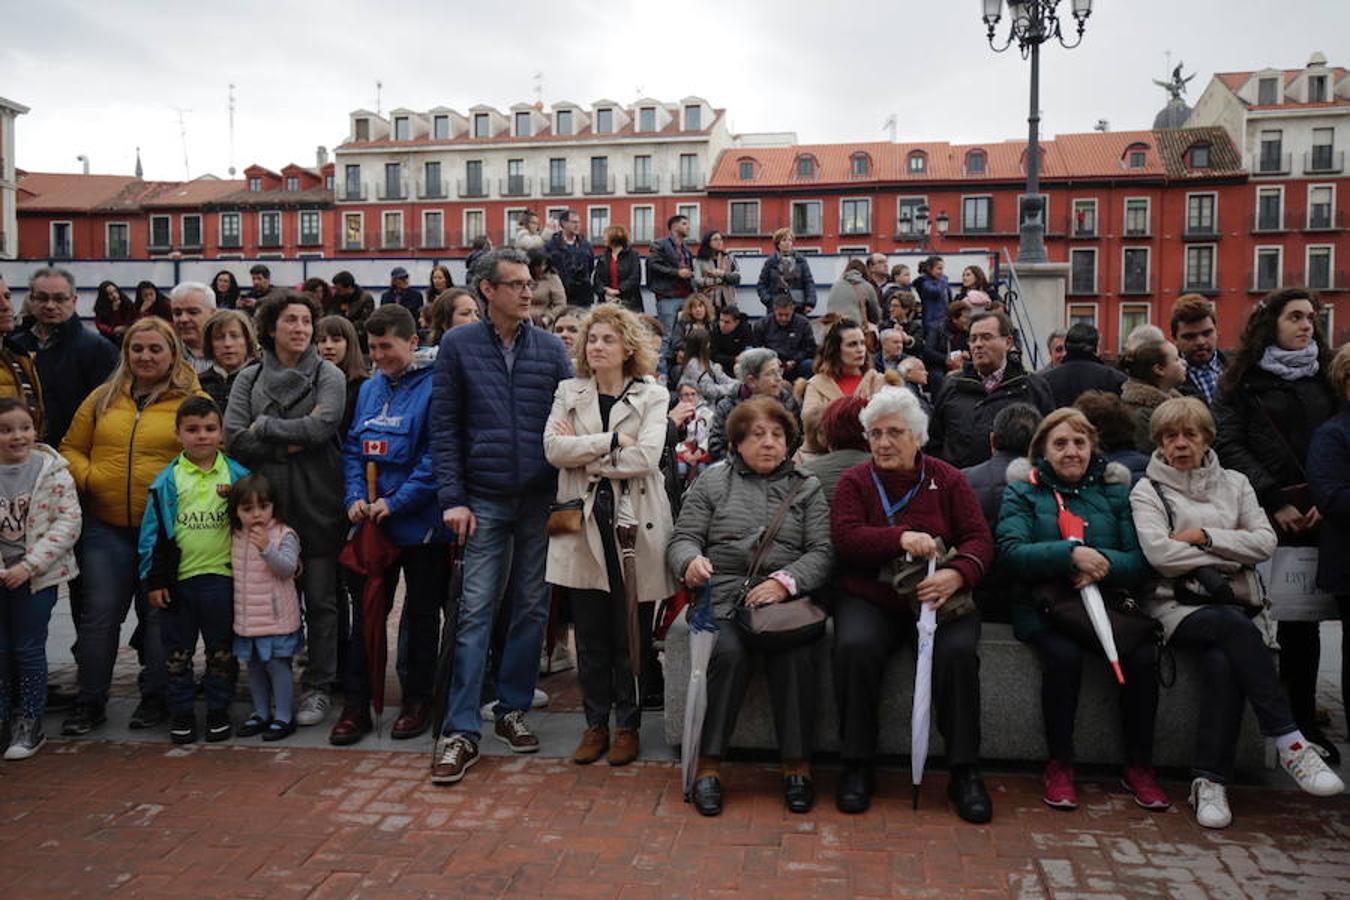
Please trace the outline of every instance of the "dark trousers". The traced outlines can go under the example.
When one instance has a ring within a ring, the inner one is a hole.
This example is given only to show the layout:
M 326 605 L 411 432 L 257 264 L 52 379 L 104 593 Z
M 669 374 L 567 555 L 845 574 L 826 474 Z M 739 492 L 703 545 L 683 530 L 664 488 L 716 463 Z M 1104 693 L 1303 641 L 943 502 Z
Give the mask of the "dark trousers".
M 1042 665 L 1042 706 L 1047 744 L 1052 759 L 1066 763 L 1073 763 L 1073 734 L 1085 655 L 1105 662 L 1099 647 L 1086 648 L 1071 637 L 1048 626 L 1032 636 L 1029 642 L 1036 649 Z M 1127 762 L 1131 764 L 1151 765 L 1158 694 L 1155 644 L 1145 641 L 1120 662 L 1126 682 L 1119 690 Z
M 204 646 L 206 662 L 203 684 L 208 710 L 223 710 L 228 708 L 233 697 L 236 667 L 233 652 L 233 582 L 229 576 L 205 574 L 179 581 L 170 588 L 170 605 L 160 613 L 161 631 L 166 653 L 167 699 L 170 712 L 174 714 L 192 713 L 195 701 L 195 689 L 193 660 L 199 635 Z
M 57 589 L 54 585 L 32 594 L 29 583 L 13 589 L 0 587 L 0 722 L 9 721 L 12 713 L 12 698 L 16 684 L 20 716 L 40 720 L 44 714 L 47 697 L 47 665 L 46 646 L 49 620 L 56 601 Z
M 613 524 L 614 497 L 608 482 L 604 482 L 593 504 L 593 527 L 598 527 L 610 590 L 573 590 L 574 627 L 577 645 L 577 665 L 588 727 L 607 726 L 613 708 L 616 727 L 637 729 L 640 724 L 640 708 L 635 677 L 629 657 L 624 581 Z
M 1296 728 L 1292 712 L 1276 671 L 1271 651 L 1265 646 L 1261 634 L 1245 612 L 1234 606 L 1214 605 L 1202 608 L 1190 614 L 1175 629 L 1171 641 L 1174 646 L 1195 648 L 1203 654 L 1205 700 L 1197 714 L 1197 740 L 1194 770 L 1197 775 L 1223 784 L 1231 780 L 1245 702 L 1250 700 L 1263 736 L 1276 737 L 1293 732 Z
M 386 586 L 392 599 L 401 569 L 406 587 L 402 622 L 394 656 L 397 661 L 400 650 L 406 651 L 406 659 L 396 663 L 402 691 L 402 703 L 431 702 L 439 645 L 441 611 L 448 591 L 450 568 L 445 544 L 426 544 L 401 548 L 397 567 L 386 573 Z M 363 578 L 344 570 L 351 596 L 351 625 L 343 677 L 344 703 L 351 708 L 362 709 L 370 702 L 368 662 L 364 640 Z
M 1343 700 L 1342 710 L 1350 724 L 1350 656 L 1345 652 L 1350 641 L 1346 640 L 1346 633 L 1350 628 L 1350 594 L 1337 595 L 1337 597 L 1342 625 L 1342 658 L 1341 681 Z
M 723 619 L 720 624 L 707 672 L 707 703 L 701 751 L 704 756 L 722 757 L 730 741 L 757 659 L 762 660 L 768 684 L 780 758 L 786 760 L 810 759 L 812 753 L 816 687 L 815 670 L 816 644 L 808 644 L 775 653 L 759 653 L 749 648 L 733 622 Z
M 887 659 L 902 643 L 913 643 L 917 635 L 915 618 L 911 614 L 888 612 L 861 598 L 840 592 L 834 604 L 835 645 L 833 654 L 834 682 L 840 721 L 841 757 L 848 762 L 869 762 L 876 754 L 881 684 Z M 982 625 L 977 613 L 970 613 L 939 625 L 934 635 L 932 685 L 938 730 L 944 738 L 948 766 L 974 765 L 979 757 L 981 701 L 977 647 Z

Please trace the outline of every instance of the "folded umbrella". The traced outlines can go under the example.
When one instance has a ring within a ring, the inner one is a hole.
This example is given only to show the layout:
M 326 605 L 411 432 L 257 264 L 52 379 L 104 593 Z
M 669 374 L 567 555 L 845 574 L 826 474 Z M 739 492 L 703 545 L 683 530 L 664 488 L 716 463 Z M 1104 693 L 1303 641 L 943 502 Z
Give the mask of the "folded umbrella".
M 457 541 L 449 546 L 450 584 L 443 600 L 442 624 L 433 699 L 435 734 L 439 735 L 443 726 L 448 704 L 449 691 L 458 621 L 458 614 L 463 585 L 462 545 Z
M 916 665 L 911 722 L 911 762 L 913 793 L 913 808 L 917 809 L 928 749 L 931 723 L 931 690 L 933 645 L 936 628 L 936 612 L 930 603 L 923 603 L 917 620 Z M 928 560 L 928 577 L 935 575 L 937 559 Z
M 625 487 L 616 506 L 615 531 L 618 547 L 620 551 L 624 593 L 628 657 L 634 678 L 640 683 L 643 651 L 640 635 L 640 619 L 638 609 L 639 602 L 636 567 L 636 542 L 638 530 L 638 523 Z
M 691 601 L 685 610 L 690 642 L 690 680 L 687 688 L 685 714 L 681 750 L 681 766 L 684 797 L 687 803 L 691 797 L 707 704 L 707 669 L 718 633 L 718 625 L 713 613 L 711 581 L 700 591 L 701 597 L 698 602 Z
M 1091 583 L 1080 590 L 1080 596 L 1100 644 L 1119 684 L 1123 685 L 1125 681 L 1114 639 L 1114 635 L 1106 609 L 1104 599 L 1097 584 Z M 1057 490 L 1055 498 L 1059 508 L 1057 521 L 1062 538 L 1077 543 L 1084 543 L 1086 523 L 1083 519 L 1066 508 Z
M 358 526 L 354 535 L 343 548 L 338 559 L 339 563 L 362 580 L 361 602 L 363 615 L 363 638 L 365 647 L 368 688 L 378 724 L 384 708 L 384 685 L 388 651 L 387 618 L 392 605 L 392 592 L 386 584 L 386 574 L 399 557 L 399 550 L 373 521 L 366 520 Z M 368 499 L 373 502 L 378 496 L 375 463 L 367 461 L 365 469 Z

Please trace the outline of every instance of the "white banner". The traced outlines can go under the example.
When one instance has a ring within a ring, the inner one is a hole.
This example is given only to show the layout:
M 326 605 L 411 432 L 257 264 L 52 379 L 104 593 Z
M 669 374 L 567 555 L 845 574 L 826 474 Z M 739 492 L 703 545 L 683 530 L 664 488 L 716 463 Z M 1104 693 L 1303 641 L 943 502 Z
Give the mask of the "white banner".
M 1279 547 L 1270 561 L 1259 564 L 1257 570 L 1264 582 L 1271 605 L 1272 618 L 1283 621 L 1317 621 L 1339 618 L 1338 608 L 1334 596 L 1318 588 L 1316 584 L 1319 550 L 1315 547 Z

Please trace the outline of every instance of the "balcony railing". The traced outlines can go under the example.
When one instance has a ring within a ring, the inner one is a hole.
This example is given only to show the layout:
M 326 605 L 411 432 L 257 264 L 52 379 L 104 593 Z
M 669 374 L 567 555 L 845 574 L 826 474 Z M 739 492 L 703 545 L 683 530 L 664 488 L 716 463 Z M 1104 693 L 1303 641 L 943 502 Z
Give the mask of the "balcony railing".
M 499 195 L 505 197 L 527 197 L 531 194 L 532 178 L 521 175 L 512 175 L 499 180 Z
M 242 242 L 240 236 L 236 235 L 224 235 L 220 238 L 219 245 L 220 249 L 237 249 L 242 247 Z
M 382 201 L 405 200 L 408 198 L 408 193 L 407 184 L 404 182 L 392 183 L 386 182 L 381 184 L 377 194 L 377 198 Z
M 1184 278 L 1181 290 L 1182 293 L 1219 294 L 1215 277 L 1211 276 L 1209 280 L 1192 280 L 1188 278 Z
M 568 196 L 573 194 L 574 190 L 574 179 L 570 175 L 557 180 L 551 178 L 546 182 L 541 182 L 541 193 L 545 196 Z
M 462 179 L 457 182 L 458 194 L 459 198 L 483 198 L 487 196 L 487 191 L 486 182 L 479 179 Z
M 319 232 L 301 232 L 299 238 L 299 246 L 309 247 L 322 245 L 321 238 Z
M 282 245 L 280 234 L 261 234 L 259 241 L 259 246 L 265 248 L 276 248 Z
M 345 184 L 341 186 L 339 193 L 339 199 L 345 201 L 364 201 L 368 198 L 368 193 L 364 185 L 356 184 Z
M 1308 216 L 1304 230 L 1309 231 L 1321 231 L 1336 230 L 1344 228 L 1345 211 L 1340 209 L 1334 211 L 1328 207 L 1312 207 Z
M 615 179 L 612 174 L 597 180 L 588 176 L 583 176 L 583 186 L 582 193 L 588 195 L 604 195 L 613 194 L 615 190 Z
M 1250 167 L 1253 173 L 1260 175 L 1275 175 L 1290 174 L 1292 167 L 1292 161 L 1291 154 L 1275 152 L 1271 153 L 1262 152 L 1252 158 Z
M 449 194 L 447 181 L 443 179 L 434 179 L 430 182 L 425 181 L 419 182 L 418 189 L 418 196 L 422 199 L 442 199 L 447 198 Z
M 1206 223 L 1197 223 L 1187 222 L 1183 231 L 1183 240 L 1215 240 L 1222 236 L 1217 221 Z
M 1146 278 L 1132 278 L 1127 275 L 1122 281 L 1121 296 L 1144 296 L 1156 293 L 1156 276 L 1151 274 Z
M 1249 218 L 1249 231 L 1255 233 L 1266 233 L 1279 232 L 1288 230 L 1287 223 L 1289 219 L 1288 210 L 1282 208 L 1275 214 L 1258 212 Z
M 1347 280 L 1347 273 L 1343 270 L 1333 272 L 1317 273 L 1317 278 L 1311 273 L 1300 271 L 1293 272 L 1288 275 L 1286 283 L 1291 286 L 1305 287 L 1312 290 L 1337 292 L 1346 291 L 1350 284 Z
M 402 235 L 393 235 L 387 234 L 383 236 L 381 244 L 381 249 L 389 250 L 390 249 L 404 249 L 405 245 L 404 239 Z
M 625 190 L 631 194 L 642 194 L 657 193 L 659 189 L 660 176 L 652 174 L 639 176 L 631 174 L 625 176 Z
M 705 186 L 705 173 L 701 170 L 693 172 L 683 172 L 676 175 L 672 180 L 672 192 L 679 193 L 684 193 L 702 191 Z
M 1303 170 L 1305 174 L 1337 174 L 1344 171 L 1344 151 L 1333 151 L 1331 147 L 1317 147 L 1311 151 L 1305 152 L 1303 160 Z
M 1265 293 L 1279 289 L 1284 286 L 1296 284 L 1297 273 L 1287 271 L 1265 272 L 1254 270 L 1248 274 L 1247 285 L 1248 293 Z
M 344 240 L 342 247 L 342 251 L 365 251 L 365 245 L 363 240 Z

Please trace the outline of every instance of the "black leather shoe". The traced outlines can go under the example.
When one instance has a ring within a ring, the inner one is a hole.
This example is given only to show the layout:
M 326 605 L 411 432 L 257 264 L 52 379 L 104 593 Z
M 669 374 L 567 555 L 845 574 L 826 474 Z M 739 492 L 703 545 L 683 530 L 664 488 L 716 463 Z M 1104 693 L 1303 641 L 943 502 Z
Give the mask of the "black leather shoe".
M 1320 755 L 1328 766 L 1334 768 L 1339 768 L 1342 760 L 1338 749 L 1333 741 L 1319 728 L 1302 729 L 1306 739 Z
M 167 705 L 163 698 L 155 695 L 146 695 L 141 700 L 133 712 L 128 723 L 129 728 L 135 730 L 144 730 L 154 728 L 166 721 L 168 714 Z
M 787 807 L 790 812 L 801 814 L 807 813 L 813 808 L 815 801 L 815 792 L 813 782 L 809 776 L 801 775 L 790 775 L 784 777 L 784 793 Z
M 866 767 L 859 765 L 849 765 L 840 775 L 836 793 L 836 807 L 841 812 L 849 814 L 861 814 L 869 809 L 872 790 L 870 778 Z
M 722 786 L 718 777 L 714 776 L 706 776 L 695 781 L 691 794 L 692 803 L 700 814 L 706 816 L 717 816 L 722 812 L 723 804 L 723 797 Z
M 992 801 L 976 768 L 972 766 L 962 766 L 952 772 L 948 785 L 947 794 L 956 807 L 958 814 L 964 821 L 975 824 L 988 823 L 992 818 Z

